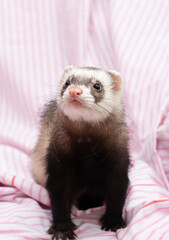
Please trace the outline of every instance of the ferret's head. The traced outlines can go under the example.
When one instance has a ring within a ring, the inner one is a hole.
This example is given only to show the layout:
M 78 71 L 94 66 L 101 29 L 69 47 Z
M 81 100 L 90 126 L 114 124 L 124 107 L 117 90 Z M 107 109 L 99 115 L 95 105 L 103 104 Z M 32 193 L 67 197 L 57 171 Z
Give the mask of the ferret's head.
M 59 84 L 57 101 L 60 108 L 63 112 L 70 120 L 75 121 L 98 122 L 102 121 L 111 116 L 117 116 L 123 110 L 122 97 L 122 79 L 120 74 L 115 71 L 106 71 L 101 69 L 89 67 L 70 67 L 65 69 Z

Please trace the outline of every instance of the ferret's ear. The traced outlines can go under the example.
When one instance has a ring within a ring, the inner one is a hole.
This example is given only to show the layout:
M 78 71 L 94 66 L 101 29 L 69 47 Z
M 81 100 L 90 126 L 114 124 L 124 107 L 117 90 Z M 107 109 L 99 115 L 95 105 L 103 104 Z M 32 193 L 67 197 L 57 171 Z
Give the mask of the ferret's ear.
M 66 73 L 75 66 L 71 65 L 69 66 L 68 66 L 65 68 L 63 73 Z
M 67 76 L 67 73 L 75 66 L 69 65 L 71 66 L 67 66 L 65 69 L 64 67 L 64 71 L 63 71 L 61 79 L 64 81 L 66 76 Z
M 109 72 L 111 75 L 113 82 L 113 89 L 116 91 L 122 91 L 123 87 L 122 75 L 118 72 L 114 70 L 110 70 Z
M 74 67 L 73 65 L 70 65 L 68 66 L 63 70 L 68 70 Z

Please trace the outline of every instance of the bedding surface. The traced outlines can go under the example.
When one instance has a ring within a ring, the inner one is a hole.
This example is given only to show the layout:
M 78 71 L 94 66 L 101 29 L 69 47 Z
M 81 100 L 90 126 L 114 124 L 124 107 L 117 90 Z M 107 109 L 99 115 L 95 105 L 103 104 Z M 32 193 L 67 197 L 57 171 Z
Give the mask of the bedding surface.
M 82 211 L 73 208 L 72 213 L 73 221 L 79 226 L 76 232 L 79 239 L 90 240 L 94 239 L 101 240 L 115 239 L 124 240 L 169 239 L 169 63 L 169 0 L 144 0 L 140 1 L 128 0 L 70 0 L 14 0 L 0 0 L 0 217 L 0 239 L 50 239 L 51 236 L 46 233 L 51 221 L 50 203 L 46 190 L 35 183 L 30 172 L 30 161 L 29 154 L 37 139 L 39 123 L 39 116 L 45 103 L 56 96 L 58 81 L 64 68 L 69 65 L 80 66 L 93 66 L 108 69 L 114 69 L 122 73 L 124 80 L 124 97 L 126 108 L 126 119 L 130 132 L 130 149 L 131 153 L 130 184 L 123 213 L 127 226 L 114 232 L 108 232 L 100 230 L 99 219 L 104 211 L 104 207 Z

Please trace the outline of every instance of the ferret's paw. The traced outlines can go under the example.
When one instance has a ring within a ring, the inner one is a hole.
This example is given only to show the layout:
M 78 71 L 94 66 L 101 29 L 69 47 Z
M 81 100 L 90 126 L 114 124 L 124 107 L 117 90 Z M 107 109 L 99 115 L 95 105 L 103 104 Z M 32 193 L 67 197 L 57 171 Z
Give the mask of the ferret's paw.
M 106 214 L 104 214 L 100 220 L 102 226 L 101 229 L 107 231 L 114 231 L 114 233 L 117 229 L 124 228 L 125 226 L 125 224 L 122 218 L 118 218 L 118 219 L 113 218 L 113 216 L 109 216 Z
M 51 226 L 48 231 L 48 234 L 52 234 L 52 238 L 50 239 L 55 240 L 72 240 L 76 239 L 76 235 L 73 230 L 74 229 L 75 229 L 74 225 L 72 228 L 65 229 L 63 230 L 59 230 L 58 227 Z

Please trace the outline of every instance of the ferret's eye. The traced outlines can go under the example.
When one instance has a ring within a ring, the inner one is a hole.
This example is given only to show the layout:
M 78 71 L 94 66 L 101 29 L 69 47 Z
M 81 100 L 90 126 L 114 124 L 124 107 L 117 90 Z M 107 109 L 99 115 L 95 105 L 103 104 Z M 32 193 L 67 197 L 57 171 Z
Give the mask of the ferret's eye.
M 97 83 L 93 85 L 93 89 L 94 88 L 99 91 L 101 90 L 101 88 L 100 84 Z
M 69 86 L 70 85 L 70 81 L 68 79 L 65 84 L 65 86 Z

